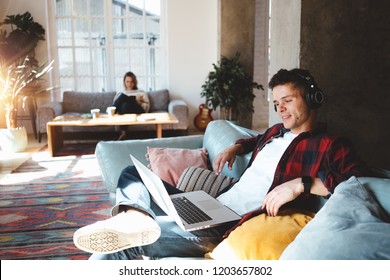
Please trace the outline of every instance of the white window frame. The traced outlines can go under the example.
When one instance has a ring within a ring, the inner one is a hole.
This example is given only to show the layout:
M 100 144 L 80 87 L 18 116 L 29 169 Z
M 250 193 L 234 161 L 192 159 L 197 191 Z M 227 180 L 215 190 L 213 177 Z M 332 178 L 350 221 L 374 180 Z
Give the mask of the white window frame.
M 92 69 L 90 69 L 90 73 L 85 77 L 90 77 L 90 91 L 118 91 L 123 89 L 123 85 L 120 81 L 121 81 L 126 71 L 132 71 L 129 62 L 127 68 L 127 70 L 122 73 L 115 73 L 114 48 L 112 26 L 113 21 L 112 8 L 113 6 L 111 1 L 104 0 L 105 45 L 102 49 L 106 49 L 106 73 L 103 77 L 98 76 L 94 76 Z M 164 26 L 164 9 L 166 3 L 165 0 L 160 0 L 161 4 L 159 31 L 160 41 L 158 47 L 151 47 L 144 43 L 141 49 L 145 52 L 144 59 L 144 64 L 147 65 L 147 52 L 153 49 L 155 49 L 160 52 L 159 67 L 159 72 L 155 74 L 150 73 L 149 66 L 144 73 L 139 73 L 135 72 L 139 81 L 139 88 L 148 91 L 166 87 L 167 81 L 166 69 L 165 40 L 166 33 Z M 82 88 L 78 83 L 77 63 L 75 55 L 75 51 L 76 47 L 74 43 L 74 35 L 72 34 L 73 40 L 71 46 L 65 46 L 68 48 L 72 50 L 73 60 L 73 74 L 69 76 L 74 78 L 74 84 L 73 88 L 66 88 L 61 85 L 61 91 L 68 90 L 78 90 L 87 88 L 84 83 Z M 151 17 L 146 17 L 145 6 L 144 7 L 142 15 L 143 27 L 143 39 L 146 35 L 146 27 L 147 21 Z M 103 88 L 94 88 L 93 79 L 98 78 L 105 79 Z M 58 45 L 57 30 L 55 27 L 54 32 L 57 51 L 62 48 L 66 48 L 64 46 Z M 61 73 L 59 60 L 57 58 L 58 74 L 58 80 L 61 84 L 61 79 L 65 77 Z M 92 62 L 92 54 L 95 47 L 90 44 L 82 48 L 90 49 L 90 59 Z M 53 6 L 52 10 L 54 13 L 54 22 L 57 23 L 57 18 L 55 4 L 55 0 L 53 0 Z M 126 14 L 122 18 L 126 21 L 126 16 L 130 16 L 127 9 Z M 84 0 L 88 2 L 94 0 Z M 85 15 L 89 15 L 88 10 Z M 90 36 L 91 29 L 88 30 Z M 93 67 L 91 62 L 89 67 Z M 71 24 L 72 28 L 75 24 Z M 152 82 L 157 80 L 159 82 Z M 73 15 L 71 18 L 75 18 Z M 58 57 L 58 52 L 56 56 Z

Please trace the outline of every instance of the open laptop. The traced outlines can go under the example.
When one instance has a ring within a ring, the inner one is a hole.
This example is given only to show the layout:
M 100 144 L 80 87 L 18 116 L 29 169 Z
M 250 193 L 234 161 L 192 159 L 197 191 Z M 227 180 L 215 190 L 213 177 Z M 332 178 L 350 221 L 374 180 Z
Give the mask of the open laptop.
M 151 195 L 156 204 L 184 230 L 189 231 L 197 230 L 211 227 L 234 221 L 241 219 L 241 216 L 236 213 L 205 192 L 203 191 L 196 191 L 171 195 L 168 194 L 161 179 L 154 173 L 130 154 L 131 158 L 146 187 Z M 201 213 L 198 213 L 199 209 Z

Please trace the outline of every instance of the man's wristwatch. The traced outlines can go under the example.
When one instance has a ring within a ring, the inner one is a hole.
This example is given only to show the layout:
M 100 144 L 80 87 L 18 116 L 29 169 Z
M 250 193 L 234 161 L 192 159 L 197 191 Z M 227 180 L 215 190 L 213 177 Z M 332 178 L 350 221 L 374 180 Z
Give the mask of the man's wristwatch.
M 302 176 L 301 183 L 302 183 L 304 187 L 304 192 L 302 193 L 309 194 L 310 192 L 310 191 L 313 181 L 312 177 L 308 176 Z

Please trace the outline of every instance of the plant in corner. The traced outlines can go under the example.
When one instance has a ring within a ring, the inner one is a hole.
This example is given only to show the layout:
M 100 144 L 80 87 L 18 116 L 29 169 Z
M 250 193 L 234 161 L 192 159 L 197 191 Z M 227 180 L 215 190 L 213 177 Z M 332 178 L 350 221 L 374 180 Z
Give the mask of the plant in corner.
M 41 25 L 33 21 L 30 13 L 27 12 L 22 15 L 8 16 L 0 25 L 2 28 L 7 25 L 13 30 L 8 34 L 5 29 L 0 30 L 0 103 L 5 107 L 6 130 L 2 129 L 0 137 L 0 143 L 2 150 L 7 150 L 15 152 L 23 150 L 27 144 L 27 136 L 24 128 L 22 129 L 17 127 L 17 112 L 21 101 L 23 106 L 25 101 L 28 97 L 38 95 L 48 91 L 44 87 L 45 81 L 41 76 L 51 71 L 53 62 L 39 63 L 35 58 L 35 48 L 40 40 L 44 40 L 45 31 Z M 20 140 L 21 144 L 13 146 L 11 141 L 16 141 L 22 137 L 26 139 L 24 141 Z M 17 137 L 12 135 L 16 133 Z
M 221 108 L 221 112 L 225 111 L 225 119 L 234 120 L 239 116 L 249 112 L 254 113 L 253 101 L 255 97 L 253 89 L 263 89 L 263 86 L 253 81 L 253 78 L 245 72 L 239 61 L 240 53 L 236 53 L 233 58 L 227 58 L 222 56 L 218 64 L 213 64 L 214 71 L 210 72 L 205 82 L 202 86 L 201 96 L 206 98 L 207 102 L 211 102 L 214 111 L 219 105 Z
M 1 29 L 0 32 L 0 56 L 3 57 L 7 64 L 20 59 L 20 57 L 24 57 L 28 55 L 33 58 L 35 55 L 34 51 L 39 42 L 45 40 L 45 30 L 42 25 L 34 21 L 33 17 L 28 11 L 23 14 L 11 15 L 7 16 L 0 24 Z M 7 26 L 11 31 L 7 35 Z

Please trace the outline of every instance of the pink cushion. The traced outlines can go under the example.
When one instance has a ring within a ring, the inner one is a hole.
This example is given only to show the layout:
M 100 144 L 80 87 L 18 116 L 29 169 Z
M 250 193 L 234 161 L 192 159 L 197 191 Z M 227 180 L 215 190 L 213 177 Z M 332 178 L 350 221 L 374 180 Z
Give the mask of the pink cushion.
M 176 186 L 178 182 L 181 175 L 186 168 L 191 167 L 198 167 L 207 168 L 207 152 L 205 148 L 190 150 L 192 149 L 164 148 L 156 148 L 148 147 L 146 156 L 150 163 L 150 167 L 152 171 L 158 175 L 161 179 L 175 186 Z

